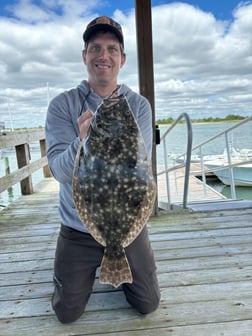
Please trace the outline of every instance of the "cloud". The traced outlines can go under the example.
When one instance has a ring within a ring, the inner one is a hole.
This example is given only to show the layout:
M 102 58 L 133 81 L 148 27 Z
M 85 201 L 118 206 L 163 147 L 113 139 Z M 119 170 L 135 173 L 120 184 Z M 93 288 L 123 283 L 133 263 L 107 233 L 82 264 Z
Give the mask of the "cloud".
M 248 96 L 252 86 L 252 52 L 252 22 L 248 19 L 252 14 L 252 5 L 238 6 L 234 11 L 234 22 L 217 21 L 212 14 L 204 12 L 187 4 L 175 3 L 174 4 L 155 7 L 153 11 L 153 29 L 156 93 L 157 109 L 157 113 L 165 117 L 167 113 L 174 114 L 181 112 L 188 112 L 193 117 L 205 116 L 206 114 L 215 116 L 231 114 L 235 109 L 235 114 L 251 115 Z M 244 95 L 247 99 L 240 99 Z M 235 101 L 239 109 L 235 108 Z
M 152 16 L 153 25 L 154 69 L 156 118 L 175 117 L 184 112 L 188 112 L 192 117 L 213 116 L 224 116 L 232 113 L 246 115 L 251 115 L 252 85 L 252 4 L 247 3 L 241 4 L 233 10 L 233 21 L 219 21 L 211 14 L 185 3 L 176 2 L 153 7 Z M 61 0 L 41 0 L 39 6 L 30 0 L 21 0 L 9 7 L 10 17 L 0 17 L 0 120 L 8 122 L 9 118 L 8 109 L 13 112 L 14 126 L 32 126 L 44 124 L 48 94 L 51 98 L 62 91 L 75 86 L 87 76 L 81 57 L 81 51 L 83 47 L 82 34 L 87 22 L 101 14 L 107 3 L 100 0 L 87 2 L 77 0 L 69 2 Z M 120 82 L 124 82 L 134 89 L 138 90 L 135 18 L 134 8 L 126 13 L 117 9 L 112 16 L 122 24 L 125 37 L 127 62 L 120 74 Z M 37 118 L 30 118 L 33 114 Z

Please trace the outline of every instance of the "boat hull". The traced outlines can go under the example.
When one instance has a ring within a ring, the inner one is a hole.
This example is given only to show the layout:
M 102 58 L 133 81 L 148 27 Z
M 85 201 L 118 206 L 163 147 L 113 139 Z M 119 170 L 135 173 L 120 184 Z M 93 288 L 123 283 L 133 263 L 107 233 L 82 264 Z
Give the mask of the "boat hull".
M 232 167 L 235 187 L 236 186 L 245 186 L 252 187 L 252 166 L 251 164 L 248 164 L 244 165 Z M 228 168 L 223 168 L 223 169 L 218 165 L 210 164 L 208 163 L 207 165 L 210 170 L 216 175 L 223 184 L 227 185 L 231 185 L 230 173 L 230 169 Z

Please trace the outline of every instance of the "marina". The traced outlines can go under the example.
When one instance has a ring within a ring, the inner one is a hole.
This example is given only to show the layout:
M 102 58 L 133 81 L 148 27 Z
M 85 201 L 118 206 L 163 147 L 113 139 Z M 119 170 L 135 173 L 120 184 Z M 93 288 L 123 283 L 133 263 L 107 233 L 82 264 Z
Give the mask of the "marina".
M 207 159 L 220 156 L 223 157 L 223 151 L 225 147 L 225 140 L 223 136 L 207 144 L 201 149 L 199 145 L 219 133 L 223 133 L 227 129 L 236 125 L 236 123 L 209 123 L 204 124 L 192 124 L 193 138 L 193 150 L 191 156 L 191 169 L 192 175 L 196 176 L 202 180 L 203 172 L 208 180 L 205 188 L 209 191 L 209 186 L 225 197 L 232 198 L 232 191 L 230 186 L 227 187 L 217 179 L 212 179 L 213 175 L 209 169 L 205 169 L 202 173 L 200 166 L 200 152 Z M 186 128 L 184 124 L 179 124 L 171 133 L 167 139 L 167 155 L 169 158 L 169 167 L 173 165 L 173 157 L 179 157 L 184 161 L 183 151 L 185 153 L 186 133 Z M 238 128 L 235 128 L 230 135 L 232 142 L 235 147 L 242 148 L 252 147 L 251 121 Z M 5 175 L 5 165 L 7 161 L 11 173 L 17 169 L 17 162 L 15 148 L 8 146 L 8 148 L 0 149 L 4 154 L 0 162 L 0 177 Z M 0 210 L 18 198 L 21 194 L 21 189 L 19 183 L 11 186 L 0 193 Z M 40 149 L 40 144 L 33 141 L 30 145 L 30 150 L 31 162 L 41 158 Z M 240 187 L 236 187 L 236 193 L 237 197 L 252 200 L 252 188 Z M 164 157 L 162 144 L 156 147 L 157 153 L 157 166 L 159 171 L 164 168 Z M 41 169 L 34 172 L 31 177 L 34 185 L 43 179 L 43 172 Z M 162 195 L 166 193 L 165 175 L 161 178 L 164 183 L 161 187 L 163 191 Z M 169 126 L 160 126 L 161 137 Z M 182 185 L 182 177 L 176 180 Z M 174 171 L 170 171 L 170 175 L 174 175 Z M 192 193 L 192 189 L 190 186 L 189 193 Z M 193 164 L 197 161 L 198 167 Z M 8 135 L 9 132 L 4 132 Z M 190 198 L 193 199 L 191 194 Z M 201 189 L 203 188 L 201 184 Z
M 0 332 L 3 336 L 26 335 L 125 335 L 175 335 L 213 336 L 222 335 L 235 336 L 239 335 L 248 336 L 252 333 L 252 226 L 251 220 L 252 210 L 252 201 L 228 200 L 211 188 L 205 188 L 204 183 L 191 174 L 189 180 L 189 192 L 186 209 L 180 206 L 184 188 L 184 168 L 169 172 L 173 201 L 171 210 L 167 201 L 165 174 L 158 176 L 158 190 L 159 208 L 156 215 L 151 216 L 147 224 L 156 259 L 158 276 L 161 292 L 161 302 L 157 311 L 147 316 L 139 315 L 126 301 L 123 292 L 110 286 L 101 285 L 98 280 L 99 271 L 86 311 L 80 319 L 74 323 L 65 325 L 59 323 L 51 307 L 51 297 L 53 290 L 52 276 L 55 247 L 60 225 L 58 210 L 58 183 L 51 177 L 44 177 L 40 184 L 32 185 L 29 176 L 31 171 L 37 167 L 42 168 L 44 176 L 48 176 L 45 158 L 30 163 L 27 156 L 27 163 L 16 172 L 10 172 L 10 176 L 0 177 L 0 190 L 4 189 L 19 179 L 26 179 L 22 186 L 26 192 L 29 185 L 31 193 L 24 194 L 0 211 L 0 241 L 1 245 L 0 258 L 1 265 L 0 290 Z M 13 144 L 22 145 L 30 136 L 16 135 Z M 42 143 L 42 158 L 44 153 L 43 134 L 37 133 L 31 137 Z M 192 165 L 192 171 L 196 172 L 198 168 Z M 8 144 L 13 141 L 9 137 Z
M 122 18 L 126 41 L 130 34 L 131 42 L 136 37 L 136 46 L 130 43 L 129 48 L 134 52 L 126 76 L 131 82 L 139 79 L 139 93 L 149 101 L 152 114 L 153 141 L 152 166 L 157 185 L 157 197 L 153 213 L 146 223 L 154 252 L 161 295 L 160 305 L 154 313 L 147 315 L 138 314 L 127 302 L 121 289 L 99 283 L 99 268 L 92 293 L 84 314 L 74 323 L 62 325 L 57 319 L 51 307 L 55 248 L 60 227 L 60 218 L 58 210 L 59 183 L 51 176 L 47 160 L 44 128 L 16 130 L 20 127 L 44 125 L 46 108 L 49 104 L 49 83 L 52 88 L 50 96 L 54 97 L 62 87 L 71 87 L 80 76 L 74 54 L 75 50 L 58 48 L 57 36 L 46 32 L 65 31 L 66 45 L 70 46 L 70 39 L 76 35 L 78 22 L 97 12 L 97 7 L 87 6 L 87 12 L 77 6 L 74 10 L 61 4 L 54 6 L 47 4 L 40 9 L 36 4 L 26 3 L 26 11 L 17 4 L 5 7 L 8 13 L 3 12 L 4 24 L 12 28 L 13 40 L 4 39 L 4 50 L 19 51 L 17 41 L 28 41 L 24 37 L 32 34 L 31 43 L 23 44 L 18 58 L 5 57 L 3 66 L 5 76 L 2 117 L 9 111 L 10 131 L 0 124 L 0 190 L 0 336 L 26 335 L 63 336 L 99 335 L 116 336 L 250 336 L 252 332 L 252 200 L 251 186 L 247 184 L 251 174 L 246 174 L 246 194 L 239 196 L 238 189 L 244 176 L 237 176 L 236 169 L 241 167 L 230 159 L 230 142 L 242 149 L 252 149 L 251 117 L 238 118 L 223 128 L 224 124 L 192 125 L 189 115 L 216 116 L 239 112 L 243 115 L 251 115 L 248 95 L 250 83 L 248 79 L 247 23 L 249 4 L 230 7 L 229 14 L 225 14 L 192 4 L 153 4 L 149 1 L 136 0 L 134 9 L 125 11 L 126 6 L 114 7 L 113 17 Z M 206 165 L 203 158 L 208 155 L 219 155 L 226 147 L 228 152 L 228 163 L 224 166 L 211 167 Z M 124 39 L 119 25 L 103 17 L 90 23 L 93 35 L 93 23 L 108 22 L 121 43 L 121 68 L 124 64 Z M 162 127 L 158 138 L 156 121 L 158 115 L 176 115 L 182 114 L 170 125 Z M 66 110 L 72 106 L 62 101 L 63 120 L 67 130 Z M 119 69 L 98 63 L 101 72 Z M 219 182 L 218 188 L 208 182 L 208 178 L 214 176 Z M 45 47 L 45 54 L 36 47 L 38 40 Z M 97 88 L 90 85 L 95 82 L 88 76 L 89 85 L 98 95 Z M 127 216 L 135 211 L 133 207 L 126 210 Z M 101 183 L 100 191 L 104 191 L 102 181 L 97 179 L 96 184 Z M 132 199 L 136 200 L 135 193 L 141 190 L 135 187 Z M 102 205 L 103 192 L 96 204 Z M 110 60 L 119 60 L 117 56 L 110 54 Z M 47 103 L 40 97 L 47 92 Z M 137 116 L 147 120 L 141 111 Z M 131 136 L 134 144 L 139 136 Z M 103 3 L 98 9 L 110 7 Z M 138 75 L 135 70 L 135 60 L 138 65 Z M 225 179 L 218 174 L 225 171 Z M 219 187 L 230 190 L 226 194 Z M 48 44 L 48 35 L 54 42 Z M 47 90 L 41 88 L 47 81 Z M 112 188 L 110 181 L 104 186 Z M 122 134 L 131 134 L 129 129 Z M 95 150 L 93 158 L 98 157 Z M 113 4 L 108 13 L 112 13 Z M 121 213 L 125 214 L 124 206 Z
M 248 190 L 241 199 L 252 199 L 252 195 L 250 185 L 251 177 L 249 171 L 251 163 L 251 156 L 252 140 L 251 125 L 252 117 L 246 118 L 240 122 L 225 125 L 222 125 L 222 130 L 200 142 L 198 131 L 204 131 L 203 125 L 193 125 L 187 114 L 182 114 L 171 126 L 163 130 L 160 140 L 162 145 L 158 150 L 158 158 L 163 160 L 163 168 L 157 173 L 158 179 L 162 178 L 165 183 L 165 188 L 167 195 L 168 207 L 172 209 L 173 203 L 173 194 L 176 189 L 178 184 L 183 184 L 181 197 L 180 204 L 182 202 L 185 209 L 189 198 L 193 201 L 199 201 L 201 198 L 203 202 L 207 202 L 207 194 L 210 188 L 215 189 L 215 193 L 221 193 L 220 189 L 212 188 L 212 184 L 208 184 L 208 177 L 217 177 L 223 187 L 226 185 L 230 186 L 230 195 L 227 197 L 235 201 L 239 192 L 238 187 L 246 185 Z M 195 177 L 199 178 L 203 182 L 196 181 L 203 189 L 203 197 L 201 192 L 195 193 L 195 189 L 192 183 Z M 183 150 L 178 150 L 177 143 L 184 144 Z M 205 131 L 211 127 L 209 123 L 205 128 Z M 225 173 L 225 180 L 221 178 L 223 173 Z M 225 198 L 227 194 L 222 193 Z M 215 161 L 215 165 L 211 164 Z M 185 171 L 181 173 L 181 169 Z M 239 168 L 239 176 L 237 172 Z M 215 130 L 215 124 L 213 130 Z

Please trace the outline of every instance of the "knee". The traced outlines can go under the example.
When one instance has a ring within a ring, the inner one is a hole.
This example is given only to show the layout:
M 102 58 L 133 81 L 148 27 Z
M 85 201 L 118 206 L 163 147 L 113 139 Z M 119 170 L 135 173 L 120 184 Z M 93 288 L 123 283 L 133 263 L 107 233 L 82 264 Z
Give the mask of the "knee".
M 51 301 L 52 307 L 59 321 L 64 324 L 74 322 L 79 319 L 82 314 L 84 313 L 85 307 L 86 306 L 85 302 L 78 300 L 75 299 L 77 298 L 65 296 L 59 295 L 57 288 L 56 288 Z
M 69 310 L 65 308 L 61 309 L 54 308 L 55 313 L 59 321 L 63 324 L 73 323 L 74 322 L 80 318 L 80 317 L 84 312 L 84 310 L 80 311 L 79 310 L 77 311 Z
M 141 314 L 146 315 L 152 313 L 157 310 L 158 307 L 160 302 L 160 298 L 158 295 L 154 300 L 154 298 L 150 301 L 145 302 L 141 302 L 137 304 L 136 304 L 134 308 Z
M 160 301 L 160 291 L 158 287 L 157 285 L 157 287 L 150 289 L 147 293 L 145 290 L 145 293 L 141 293 L 141 291 L 137 292 L 134 292 L 128 288 L 123 287 L 125 294 L 127 300 L 130 305 L 140 313 L 143 314 L 149 314 L 153 312 L 158 308 Z

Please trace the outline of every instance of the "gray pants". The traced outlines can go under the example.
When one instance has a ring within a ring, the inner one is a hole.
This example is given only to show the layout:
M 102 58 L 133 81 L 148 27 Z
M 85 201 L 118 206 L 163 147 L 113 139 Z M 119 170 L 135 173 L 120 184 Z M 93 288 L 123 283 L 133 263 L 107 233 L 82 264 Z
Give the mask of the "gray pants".
M 52 299 L 52 306 L 59 320 L 63 323 L 75 322 L 83 313 L 91 293 L 95 278 L 96 270 L 100 265 L 103 255 L 104 248 L 94 240 L 90 234 L 77 231 L 67 226 L 61 225 L 61 229 L 59 234 L 55 256 L 54 273 L 55 290 Z M 123 284 L 122 288 L 125 294 L 127 301 L 139 312 L 143 314 L 150 313 L 157 309 L 160 299 L 160 293 L 156 273 L 156 268 L 153 252 L 150 243 L 146 226 L 140 234 L 125 250 L 131 269 L 133 277 L 133 284 Z

